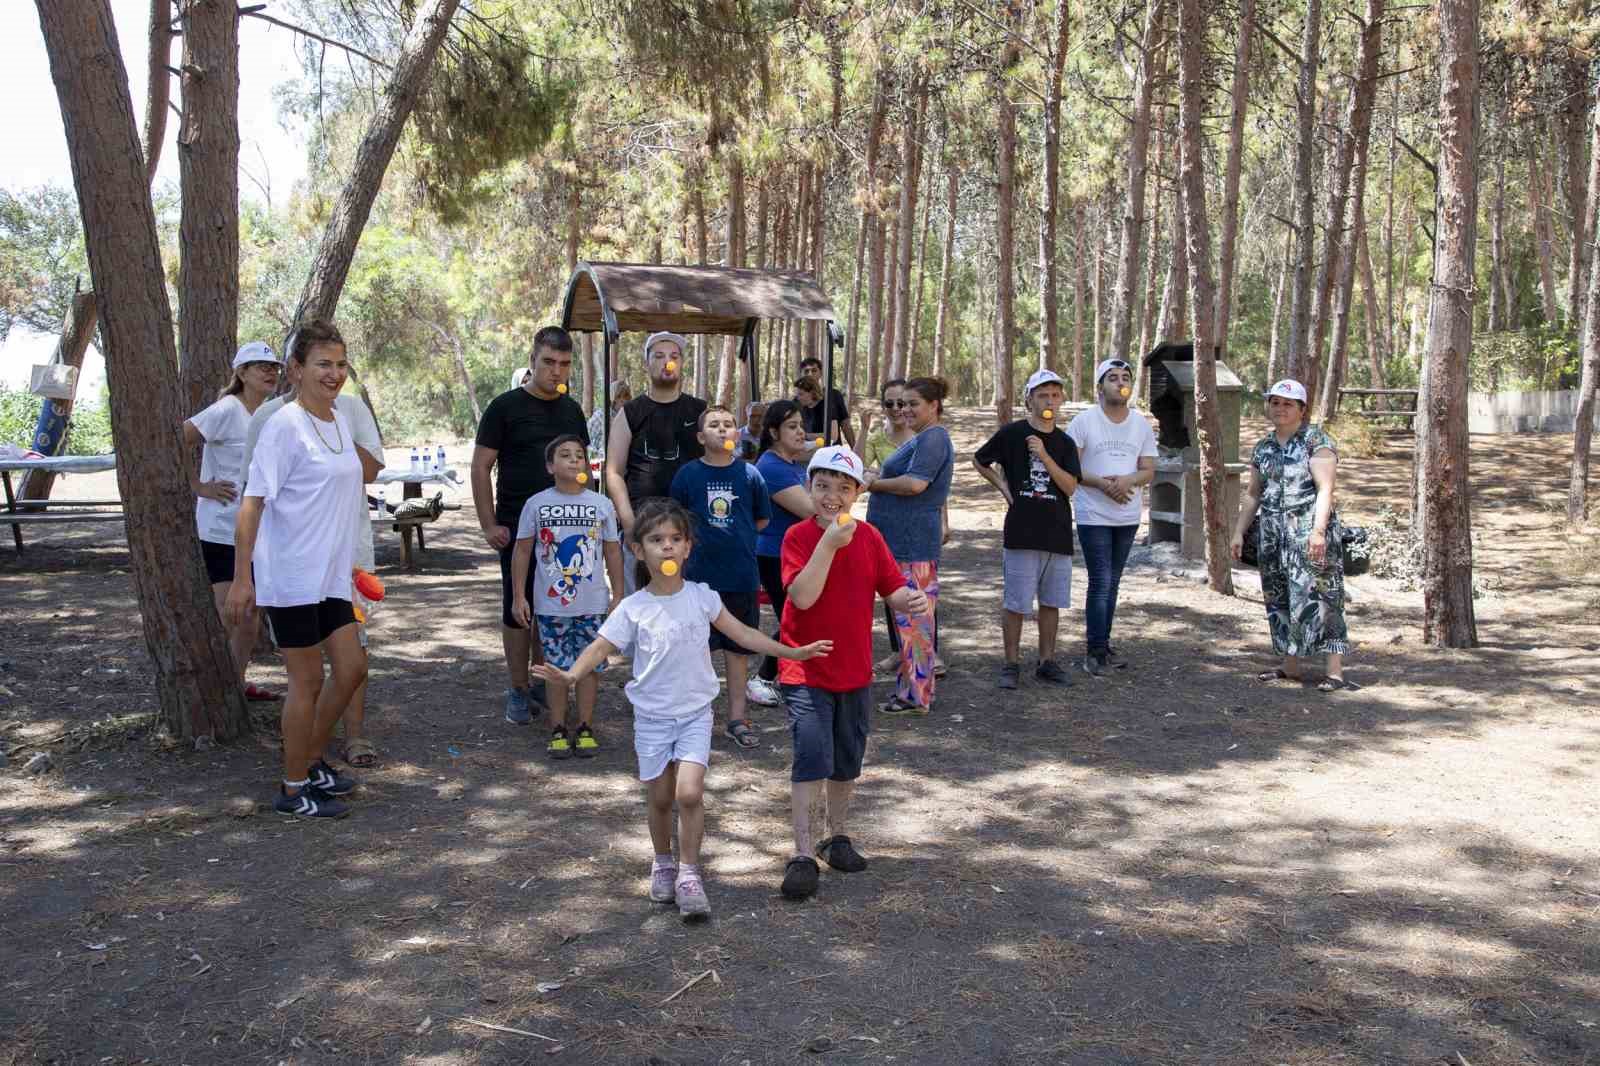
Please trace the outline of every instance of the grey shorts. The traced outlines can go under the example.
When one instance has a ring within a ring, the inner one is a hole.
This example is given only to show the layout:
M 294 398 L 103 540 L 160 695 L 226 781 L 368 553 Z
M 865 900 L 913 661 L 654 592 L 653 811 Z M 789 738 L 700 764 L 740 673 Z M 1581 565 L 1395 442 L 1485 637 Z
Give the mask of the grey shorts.
M 1004 594 L 1003 605 L 1006 611 L 1025 616 L 1033 616 L 1036 600 L 1038 606 L 1065 609 L 1070 606 L 1072 556 L 1035 550 L 1003 549 Z

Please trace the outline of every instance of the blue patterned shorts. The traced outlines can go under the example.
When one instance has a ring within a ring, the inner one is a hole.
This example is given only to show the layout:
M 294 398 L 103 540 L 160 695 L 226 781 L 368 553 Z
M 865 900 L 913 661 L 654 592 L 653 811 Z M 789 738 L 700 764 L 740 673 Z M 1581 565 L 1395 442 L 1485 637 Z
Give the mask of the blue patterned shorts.
M 537 619 L 541 648 L 546 662 L 563 670 L 570 670 L 585 649 L 597 639 L 604 615 L 554 616 L 538 615 Z M 607 666 L 603 659 L 594 672 L 603 672 Z

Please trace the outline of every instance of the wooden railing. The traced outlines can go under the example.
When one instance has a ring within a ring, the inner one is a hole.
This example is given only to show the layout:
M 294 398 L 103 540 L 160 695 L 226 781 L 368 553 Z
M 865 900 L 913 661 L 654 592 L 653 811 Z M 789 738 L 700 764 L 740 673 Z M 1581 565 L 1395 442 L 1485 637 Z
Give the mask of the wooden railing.
M 1365 418 L 1400 418 L 1411 424 L 1415 417 L 1418 398 L 1418 389 L 1375 389 L 1341 388 L 1339 392 L 1339 406 L 1342 410 L 1345 397 L 1400 397 L 1409 398 L 1409 406 L 1404 408 L 1387 408 L 1373 409 L 1364 401 L 1362 407 L 1356 410 L 1343 410 L 1342 413 Z

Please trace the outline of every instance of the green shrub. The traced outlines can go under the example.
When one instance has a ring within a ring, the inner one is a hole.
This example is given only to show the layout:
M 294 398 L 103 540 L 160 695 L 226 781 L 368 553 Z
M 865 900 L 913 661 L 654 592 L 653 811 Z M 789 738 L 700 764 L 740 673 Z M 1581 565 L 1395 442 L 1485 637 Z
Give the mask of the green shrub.
M 113 448 L 108 408 L 104 403 L 90 405 L 80 404 L 75 406 L 69 428 L 65 455 L 91 455 L 111 452 Z M 0 390 L 0 443 L 31 447 L 33 434 L 39 416 L 41 399 L 26 391 Z
M 1322 427 L 1337 444 L 1340 456 L 1346 458 L 1375 458 L 1382 453 L 1385 443 L 1385 431 L 1375 424 L 1377 420 L 1348 415 L 1332 419 Z

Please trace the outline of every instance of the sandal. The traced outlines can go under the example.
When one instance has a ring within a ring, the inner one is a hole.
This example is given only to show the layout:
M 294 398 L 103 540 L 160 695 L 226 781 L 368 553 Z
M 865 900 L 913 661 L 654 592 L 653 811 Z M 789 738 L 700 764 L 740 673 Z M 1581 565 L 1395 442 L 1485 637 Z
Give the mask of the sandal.
M 753 748 L 760 745 L 760 738 L 748 719 L 735 719 L 729 721 L 725 728 L 725 733 L 737 743 L 742 748 Z
M 358 738 L 345 741 L 342 757 L 344 762 L 354 768 L 369 769 L 377 767 L 379 763 L 377 751 L 374 745 L 364 738 Z
M 246 684 L 244 691 L 247 701 L 256 702 L 272 702 L 281 700 L 281 695 L 253 684 Z
M 1341 678 L 1325 677 L 1316 687 L 1319 692 L 1330 693 L 1342 690 L 1354 691 L 1361 689 L 1360 685 Z
M 897 696 L 893 696 L 879 707 L 880 713 L 897 716 L 907 715 L 920 717 L 928 715 L 930 709 L 903 699 Z
M 1271 682 L 1279 680 L 1290 680 L 1298 683 L 1302 680 L 1299 676 L 1288 674 L 1280 668 L 1274 668 L 1273 670 L 1265 671 L 1257 674 L 1255 679 L 1259 682 Z

